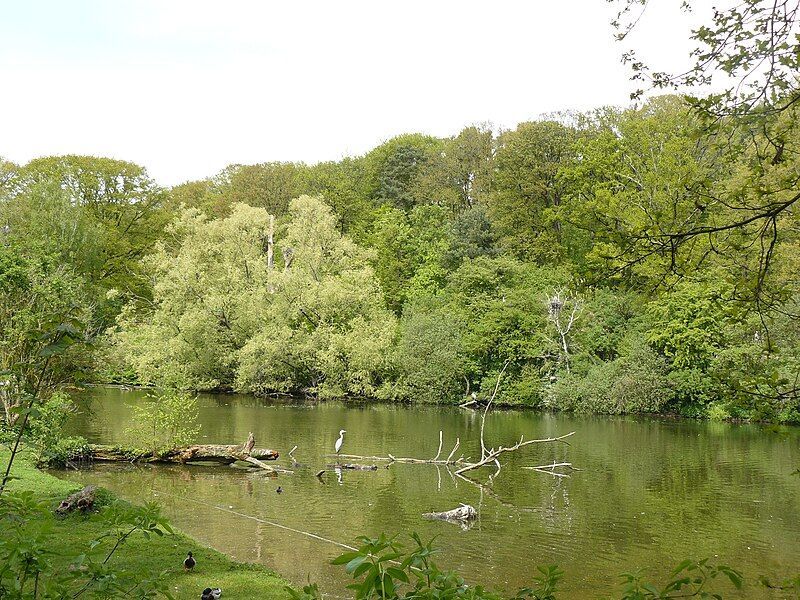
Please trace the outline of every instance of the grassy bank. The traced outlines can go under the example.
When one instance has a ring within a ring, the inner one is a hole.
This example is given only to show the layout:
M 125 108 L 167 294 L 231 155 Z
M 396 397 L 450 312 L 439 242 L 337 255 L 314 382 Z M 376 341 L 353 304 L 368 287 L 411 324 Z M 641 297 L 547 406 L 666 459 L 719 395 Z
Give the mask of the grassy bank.
M 285 581 L 268 569 L 260 565 L 234 562 L 219 552 L 205 547 L 182 533 L 177 532 L 173 535 L 144 537 L 140 534 L 130 537 L 114 554 L 111 560 L 115 564 L 149 578 L 165 571 L 171 593 L 178 599 L 198 599 L 204 587 L 221 587 L 225 598 L 256 598 L 269 600 L 289 597 L 284 589 Z M 87 515 L 74 514 L 56 522 L 50 545 L 53 561 L 57 566 L 61 560 L 66 568 L 67 560 L 89 546 L 92 541 L 99 539 L 110 530 L 101 510 Z M 16 478 L 9 483 L 9 491 L 32 491 L 37 498 L 50 504 L 55 508 L 63 497 L 79 488 L 74 484 L 57 478 L 37 469 L 26 452 L 17 457 L 12 473 Z M 185 573 L 181 563 L 189 550 L 197 557 L 197 565 L 192 573 Z M 114 542 L 114 538 L 106 537 L 95 550 L 99 555 L 109 551 Z M 7 464 L 9 452 L 4 450 L 0 452 L 0 465 Z

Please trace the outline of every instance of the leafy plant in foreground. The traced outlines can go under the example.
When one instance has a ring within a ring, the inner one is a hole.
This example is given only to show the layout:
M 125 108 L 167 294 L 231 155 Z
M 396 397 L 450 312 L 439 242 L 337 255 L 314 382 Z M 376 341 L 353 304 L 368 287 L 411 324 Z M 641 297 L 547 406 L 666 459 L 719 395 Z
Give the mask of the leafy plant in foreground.
M 140 534 L 144 536 L 172 534 L 171 528 L 154 503 L 139 507 L 116 502 L 105 508 L 102 515 L 108 526 L 108 532 L 89 543 L 88 547 L 75 550 L 75 555 L 67 556 L 59 555 L 51 549 L 55 531 L 55 519 L 48 502 L 42 502 L 30 491 L 6 493 L 0 501 L 0 597 L 4 600 L 82 598 L 148 598 L 161 597 L 172 598 L 161 573 L 156 576 L 128 571 L 115 564 L 112 559 L 120 547 L 133 535 Z
M 619 576 L 624 580 L 623 600 L 666 600 L 672 598 L 692 597 L 722 599 L 720 593 L 713 593 L 706 588 L 713 580 L 721 574 L 727 577 L 737 590 L 742 588 L 743 576 L 739 571 L 723 565 L 715 566 L 708 564 L 707 558 L 696 562 L 687 559 L 678 564 L 672 572 L 670 580 L 660 589 L 651 583 L 642 580 L 640 573 L 625 573 Z
M 354 600 L 392 600 L 402 598 L 410 600 L 443 600 L 448 599 L 481 600 L 500 600 L 501 596 L 480 586 L 469 586 L 460 575 L 453 571 L 442 571 L 431 558 L 436 552 L 432 541 L 424 543 L 418 534 L 414 533 L 411 537 L 415 545 L 409 552 L 396 540 L 396 536 L 390 538 L 383 534 L 376 538 L 362 536 L 357 539 L 362 543 L 357 550 L 345 553 L 334 559 L 331 564 L 345 565 L 345 570 L 357 581 L 346 587 L 354 591 Z M 556 585 L 563 576 L 563 571 L 554 566 L 539 567 L 540 575 L 533 578 L 535 587 L 521 589 L 511 600 L 555 600 Z M 294 600 L 314 600 L 322 597 L 315 583 L 304 587 L 302 592 L 286 588 Z
M 431 558 L 437 551 L 433 546 L 433 541 L 423 543 L 419 535 L 415 533 L 411 535 L 415 546 L 408 552 L 397 540 L 397 536 L 389 537 L 383 534 L 376 538 L 362 536 L 356 539 L 361 543 L 358 549 L 341 555 L 331 562 L 335 565 L 344 565 L 346 571 L 356 581 L 346 587 L 354 591 L 353 600 L 503 600 L 504 596 L 479 586 L 468 585 L 459 574 L 453 571 L 442 571 Z M 622 590 L 618 600 L 667 600 L 679 598 L 697 598 L 722 600 L 723 596 L 712 588 L 723 575 L 737 591 L 742 589 L 744 579 L 741 572 L 728 566 L 710 564 L 707 559 L 696 561 L 687 559 L 678 564 L 670 574 L 668 581 L 660 586 L 645 580 L 640 572 L 622 573 Z M 538 574 L 532 578 L 534 586 L 521 589 L 507 600 L 556 600 L 557 587 L 565 574 L 557 565 L 537 566 Z M 800 599 L 800 576 L 786 579 L 777 585 L 762 576 L 758 580 L 760 585 L 785 593 L 792 592 Z M 321 600 L 323 596 L 316 583 L 309 583 L 299 591 L 289 587 L 285 588 L 293 600 Z

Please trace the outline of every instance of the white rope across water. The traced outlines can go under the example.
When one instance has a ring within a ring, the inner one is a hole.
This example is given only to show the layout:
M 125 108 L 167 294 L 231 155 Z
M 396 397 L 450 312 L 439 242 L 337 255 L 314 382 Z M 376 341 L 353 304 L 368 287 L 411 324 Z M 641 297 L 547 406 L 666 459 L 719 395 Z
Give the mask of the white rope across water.
M 157 494 L 172 497 L 184 501 L 188 501 L 215 509 L 224 512 L 245 518 L 298 534 L 306 536 L 310 538 L 325 542 L 353 551 L 357 551 L 357 548 L 348 545 L 340 542 L 278 523 L 236 511 L 226 507 L 220 506 L 185 496 L 181 496 L 157 490 L 153 491 Z

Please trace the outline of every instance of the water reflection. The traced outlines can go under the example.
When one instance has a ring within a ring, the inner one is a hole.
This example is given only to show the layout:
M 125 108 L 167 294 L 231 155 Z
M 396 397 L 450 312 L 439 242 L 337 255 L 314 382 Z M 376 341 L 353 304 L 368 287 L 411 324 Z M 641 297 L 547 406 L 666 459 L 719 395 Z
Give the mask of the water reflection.
M 201 396 L 200 401 L 201 436 L 206 443 L 241 443 L 252 430 L 259 444 L 284 452 L 279 464 L 295 472 L 273 479 L 262 472 L 211 466 L 98 465 L 89 473 L 62 475 L 105 486 L 134 501 L 159 499 L 175 525 L 207 544 L 240 559 L 263 562 L 301 585 L 309 578 L 341 596 L 346 582 L 341 569 L 327 563 L 343 549 L 332 542 L 352 545 L 356 535 L 416 531 L 424 538 L 436 536 L 442 566 L 459 569 L 471 581 L 509 590 L 529 584 L 536 565 L 558 563 L 567 573 L 564 598 L 600 597 L 613 591 L 617 573 L 639 566 L 659 576 L 685 557 L 713 557 L 743 569 L 748 577 L 796 574 L 800 561 L 800 478 L 789 475 L 800 463 L 800 433 L 797 429 L 622 418 L 574 417 L 514 411 L 495 412 L 486 422 L 486 441 L 510 445 L 524 434 L 526 438 L 553 436 L 576 430 L 570 445 L 534 446 L 503 457 L 503 469 L 491 486 L 484 485 L 486 473 L 475 484 L 455 476 L 451 470 L 433 465 L 396 464 L 370 472 L 328 467 L 339 430 L 347 430 L 347 452 L 355 454 L 431 457 L 436 454 L 441 429 L 446 440 L 462 439 L 459 454 L 479 456 L 480 417 L 474 412 L 451 408 L 266 402 L 247 396 Z M 72 425 L 75 431 L 99 442 L 122 442 L 140 392 L 97 388 L 87 395 L 85 408 Z M 423 519 L 422 513 L 449 510 L 463 503 L 474 505 L 480 513 L 471 530 Z M 521 467 L 567 461 L 582 469 L 567 478 L 555 477 Z M 739 597 L 769 597 L 751 588 Z M 295 532 L 310 532 L 330 543 Z

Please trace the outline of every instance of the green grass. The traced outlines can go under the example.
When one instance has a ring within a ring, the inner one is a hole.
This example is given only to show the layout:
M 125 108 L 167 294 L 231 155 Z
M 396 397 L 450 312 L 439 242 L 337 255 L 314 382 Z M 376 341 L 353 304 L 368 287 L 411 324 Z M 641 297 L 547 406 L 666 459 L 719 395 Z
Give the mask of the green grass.
M 173 535 L 144 537 L 140 534 L 131 536 L 112 557 L 112 563 L 150 577 L 166 570 L 171 591 L 177 599 L 198 599 L 204 587 L 221 587 L 224 599 L 286 599 L 288 595 L 284 588 L 287 582 L 262 565 L 235 562 L 217 551 L 207 548 L 180 532 Z M 104 521 L 101 510 L 87 515 L 75 514 L 57 522 L 50 548 L 56 556 L 74 556 L 88 547 L 89 543 L 109 532 L 109 527 Z M 79 488 L 75 484 L 61 480 L 35 468 L 29 453 L 23 452 L 15 462 L 12 475 L 19 477 L 8 484 L 8 491 L 30 490 L 40 499 L 49 501 L 54 508 L 62 498 Z M 182 564 L 188 550 L 192 551 L 198 561 L 193 573 L 185 573 Z M 107 538 L 95 549 L 100 554 L 112 547 L 112 538 Z M 4 471 L 9 455 L 4 449 L 0 454 L 0 466 Z

